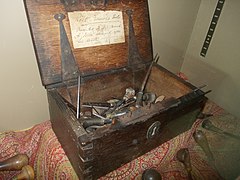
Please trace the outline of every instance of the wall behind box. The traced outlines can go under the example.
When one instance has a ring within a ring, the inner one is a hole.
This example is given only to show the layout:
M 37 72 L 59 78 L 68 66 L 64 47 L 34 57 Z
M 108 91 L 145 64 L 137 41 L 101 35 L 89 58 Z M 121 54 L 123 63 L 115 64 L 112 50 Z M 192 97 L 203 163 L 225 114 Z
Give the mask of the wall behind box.
M 208 27 L 216 0 L 204 0 L 200 1 L 184 0 L 180 1 L 176 0 L 149 0 L 154 52 L 158 52 L 161 57 L 160 62 L 163 66 L 176 73 L 182 69 L 196 85 L 200 84 L 203 80 L 215 91 L 211 94 L 211 98 L 218 99 L 220 104 L 224 104 L 229 111 L 237 114 L 234 108 L 237 107 L 239 95 L 233 96 L 234 101 L 226 100 L 225 95 L 228 99 L 231 94 L 239 92 L 239 72 L 237 67 L 240 67 L 239 56 L 237 38 L 232 37 L 228 32 L 226 27 L 219 31 L 220 34 L 214 39 L 218 39 L 209 50 L 209 55 L 204 62 L 200 57 L 197 49 L 201 50 L 200 46 L 204 39 L 204 34 Z M 23 2 L 18 0 L 11 1 L 2 1 L 0 8 L 0 14 L 2 18 L 0 22 L 0 80 L 1 84 L 0 117 L 0 131 L 17 130 L 27 128 L 41 122 L 49 119 L 47 99 L 45 90 L 41 83 L 26 17 Z M 234 0 L 229 0 L 228 6 L 233 6 L 234 11 L 229 16 L 230 7 L 226 7 L 227 12 L 223 13 L 221 18 L 225 19 L 224 24 L 233 26 L 232 21 L 235 20 L 237 29 L 232 27 L 231 30 L 235 36 L 238 35 L 240 25 L 236 17 L 232 17 L 240 7 L 240 3 Z M 227 44 L 221 43 L 222 36 L 230 36 L 230 39 L 225 39 Z M 222 80 L 220 85 L 215 81 L 215 77 Z M 221 52 L 218 56 L 216 51 L 211 51 L 216 48 Z M 206 3 L 211 3 L 213 6 L 205 7 Z M 230 46 L 223 50 L 223 46 Z M 201 76 L 208 71 L 208 75 Z M 204 18 L 204 27 L 201 26 Z M 205 14 L 201 18 L 200 13 Z M 219 27 L 223 23 L 220 20 Z M 219 64 L 218 57 L 222 63 Z M 214 73 L 215 76 L 208 77 Z M 197 13 L 200 5 L 199 14 Z M 232 64 L 228 65 L 229 60 Z M 222 60 L 228 59 L 227 62 Z M 222 77 L 225 77 L 223 81 Z
M 0 24 L 0 79 L 1 85 L 0 91 L 1 95 L 0 104 L 0 131 L 17 130 L 30 127 L 36 124 L 49 119 L 47 99 L 45 90 L 41 84 L 41 82 L 31 39 L 24 8 L 23 1 L 19 0 L 15 0 L 11 1 L 1 1 L 0 12 L 1 17 Z
M 240 117 L 240 109 L 239 111 L 240 103 L 240 20 L 239 22 L 240 14 L 240 0 L 226 0 L 212 40 L 206 56 L 205 58 L 201 57 L 200 53 L 209 25 L 213 15 L 217 0 L 202 0 L 194 27 L 190 42 L 187 49 L 183 65 L 182 70 L 189 78 L 189 80 L 195 84 L 207 84 L 209 89 L 213 89 L 213 92 L 209 94 L 209 97 L 222 107 L 236 116 Z
M 174 73 L 178 73 L 181 68 L 191 35 L 192 31 L 197 15 L 201 0 L 155 0 L 148 0 L 149 4 L 152 34 L 153 44 L 154 53 L 159 53 L 160 56 L 159 63 L 161 65 Z

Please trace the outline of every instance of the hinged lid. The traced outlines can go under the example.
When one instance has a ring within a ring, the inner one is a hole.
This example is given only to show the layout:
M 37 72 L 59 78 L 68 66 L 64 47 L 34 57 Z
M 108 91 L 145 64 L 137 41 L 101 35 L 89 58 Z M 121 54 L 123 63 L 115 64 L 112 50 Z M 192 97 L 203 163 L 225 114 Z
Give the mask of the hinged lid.
M 90 75 L 111 70 L 122 68 L 128 66 L 134 67 L 135 64 L 147 62 L 152 60 L 152 50 L 150 26 L 147 0 L 64 0 L 25 0 L 25 4 L 38 63 L 43 85 L 46 86 L 62 82 L 72 78 L 76 78 L 78 73 L 83 76 Z

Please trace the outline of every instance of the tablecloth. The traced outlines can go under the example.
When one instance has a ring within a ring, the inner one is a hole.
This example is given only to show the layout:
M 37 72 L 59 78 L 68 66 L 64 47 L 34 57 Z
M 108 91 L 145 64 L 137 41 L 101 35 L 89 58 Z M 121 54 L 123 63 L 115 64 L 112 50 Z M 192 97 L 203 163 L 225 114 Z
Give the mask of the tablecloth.
M 240 168 L 239 147 L 239 142 L 230 138 L 206 130 L 201 127 L 202 119 L 197 119 L 190 130 L 185 132 L 165 143 L 145 154 L 102 177 L 98 179 L 103 180 L 120 180 L 124 179 L 128 180 L 137 179 L 141 179 L 142 172 L 146 169 L 153 168 L 160 172 L 163 179 L 177 179 L 175 180 L 187 179 L 187 173 L 184 168 L 184 167 L 176 158 L 176 152 L 182 148 L 188 148 L 190 155 L 193 171 L 193 175 L 195 179 L 229 179 L 236 178 L 240 173 L 239 166 Z M 53 180 L 57 179 L 64 180 L 77 180 L 78 178 L 74 171 L 57 138 L 52 129 L 50 120 L 37 125 L 36 125 L 29 129 L 21 131 L 15 131 L 5 132 L 0 134 L 0 161 L 7 159 L 18 153 L 24 153 L 28 155 L 30 159 L 29 164 L 34 168 L 35 174 L 35 179 L 46 179 Z M 215 125 L 236 134 L 240 134 L 239 130 L 240 130 L 239 120 L 225 111 L 214 103 L 209 101 L 206 106 L 205 110 L 208 113 L 212 113 L 214 115 L 210 119 Z M 206 135 L 209 141 L 209 145 L 216 159 L 217 169 L 214 169 L 210 164 L 205 154 L 199 145 L 194 140 L 192 137 L 193 132 L 197 129 L 201 129 Z M 4 171 L 6 172 L 0 172 L 0 180 L 6 180 L 10 179 L 19 172 L 14 171 L 10 172 Z M 230 152 L 231 157 L 228 156 Z

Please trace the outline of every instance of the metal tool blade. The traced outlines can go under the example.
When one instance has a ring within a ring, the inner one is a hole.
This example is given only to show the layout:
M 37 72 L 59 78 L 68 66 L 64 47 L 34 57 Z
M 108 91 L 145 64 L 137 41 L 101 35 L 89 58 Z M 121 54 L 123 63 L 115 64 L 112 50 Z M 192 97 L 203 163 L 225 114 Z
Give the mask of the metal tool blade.
M 80 117 L 80 96 L 81 98 L 80 91 L 81 81 L 81 77 L 79 74 L 78 78 L 78 82 L 77 93 L 77 116 L 76 114 L 78 120 Z

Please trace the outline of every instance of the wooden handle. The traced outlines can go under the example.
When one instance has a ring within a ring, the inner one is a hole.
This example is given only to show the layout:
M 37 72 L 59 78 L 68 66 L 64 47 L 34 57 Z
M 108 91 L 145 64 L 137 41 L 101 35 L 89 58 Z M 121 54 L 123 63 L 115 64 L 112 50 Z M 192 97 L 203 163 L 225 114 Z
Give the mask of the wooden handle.
M 21 170 L 23 166 L 27 165 L 29 160 L 27 155 L 23 154 L 19 154 L 17 155 L 16 155 L 8 159 L 1 162 L 0 163 L 0 171 L 12 171 Z
M 189 152 L 187 148 L 182 148 L 184 149 L 180 149 L 177 153 L 176 158 L 177 158 L 179 162 L 183 163 L 186 170 L 188 174 L 188 178 L 189 180 L 193 180 L 192 173 L 191 175 L 192 169 L 190 158 L 190 156 Z
M 17 175 L 14 177 L 13 176 L 13 180 L 34 180 L 34 172 L 33 168 L 29 165 L 27 165 L 23 167 L 21 173 Z
M 216 174 L 217 173 L 220 178 L 221 176 L 221 174 L 219 172 L 218 168 L 217 168 L 215 160 L 213 155 L 209 147 L 208 141 L 206 136 L 205 135 L 201 130 L 198 130 L 193 133 L 193 136 L 198 145 L 202 148 L 208 158 L 210 165 L 212 165 L 212 167 L 216 170 Z
M 209 147 L 208 141 L 205 135 L 201 130 L 198 130 L 193 133 L 193 137 L 196 142 L 203 150 L 210 161 L 214 161 L 214 157 Z

